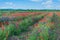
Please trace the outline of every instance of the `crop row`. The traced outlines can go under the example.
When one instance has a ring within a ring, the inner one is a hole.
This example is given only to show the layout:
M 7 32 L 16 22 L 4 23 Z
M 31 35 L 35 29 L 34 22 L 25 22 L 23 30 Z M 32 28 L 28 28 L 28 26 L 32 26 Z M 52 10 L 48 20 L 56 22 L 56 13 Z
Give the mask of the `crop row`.
M 0 31 L 0 40 L 7 40 L 5 39 L 12 35 L 16 35 L 20 34 L 22 30 L 26 30 L 28 27 L 32 25 L 40 19 L 44 17 L 44 15 L 38 15 L 32 18 L 32 17 L 27 18 L 20 22 L 18 27 L 16 29 L 15 24 L 10 24 L 6 27 L 5 28 L 4 32 L 1 28 Z M 36 20 L 36 18 L 37 18 L 37 19 Z
M 26 40 L 55 40 L 55 37 L 56 35 L 54 31 L 56 30 L 54 28 L 52 31 L 51 27 L 54 27 L 54 24 L 51 23 L 51 19 L 46 21 L 49 21 L 45 23 L 41 22 L 40 22 L 36 25 L 39 25 L 35 27 L 37 28 L 34 28 L 30 34 L 28 35 L 28 39 Z

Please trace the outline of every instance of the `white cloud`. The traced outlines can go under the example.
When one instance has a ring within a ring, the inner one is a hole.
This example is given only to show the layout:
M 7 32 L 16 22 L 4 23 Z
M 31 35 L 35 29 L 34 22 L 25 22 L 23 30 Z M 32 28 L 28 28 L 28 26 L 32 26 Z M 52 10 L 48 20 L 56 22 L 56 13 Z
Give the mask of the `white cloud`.
M 44 7 L 49 9 L 53 7 L 53 1 L 51 0 L 46 0 L 46 2 L 42 2 L 41 6 L 42 5 Z
M 14 3 L 12 2 L 5 2 L 6 5 L 14 5 Z
M 14 7 L 3 6 L 1 8 L 0 6 L 1 9 L 12 8 Z
M 31 0 L 29 1 L 38 2 L 43 0 Z
M 3 6 L 0 6 L 0 9 L 6 9 L 7 8 L 8 9 L 12 8 L 16 8 L 16 4 L 12 2 L 5 2 Z
M 48 1 L 42 3 L 42 4 L 46 4 L 47 5 L 52 4 L 52 0 L 48 0 Z
M 1 7 L 4 8 L 14 8 L 15 6 L 16 5 L 12 2 L 5 2 L 5 6 Z

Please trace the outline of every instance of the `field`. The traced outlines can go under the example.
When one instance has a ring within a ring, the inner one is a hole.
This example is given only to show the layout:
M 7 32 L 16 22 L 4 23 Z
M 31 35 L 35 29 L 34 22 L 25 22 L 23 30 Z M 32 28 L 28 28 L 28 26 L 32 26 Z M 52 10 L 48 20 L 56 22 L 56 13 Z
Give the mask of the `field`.
M 38 10 L 6 10 L 2 9 L 4 10 L 0 10 L 0 40 L 60 40 L 60 11 L 58 10 L 53 10 L 55 11 L 51 10 L 50 11 L 44 10 L 40 10 L 42 11 Z

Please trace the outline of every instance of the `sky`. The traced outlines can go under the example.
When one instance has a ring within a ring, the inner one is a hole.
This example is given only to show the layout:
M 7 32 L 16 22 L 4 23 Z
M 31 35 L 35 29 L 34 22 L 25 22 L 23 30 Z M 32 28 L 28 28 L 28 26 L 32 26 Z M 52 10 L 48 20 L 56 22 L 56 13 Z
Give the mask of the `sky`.
M 0 0 L 0 9 L 60 9 L 60 0 Z

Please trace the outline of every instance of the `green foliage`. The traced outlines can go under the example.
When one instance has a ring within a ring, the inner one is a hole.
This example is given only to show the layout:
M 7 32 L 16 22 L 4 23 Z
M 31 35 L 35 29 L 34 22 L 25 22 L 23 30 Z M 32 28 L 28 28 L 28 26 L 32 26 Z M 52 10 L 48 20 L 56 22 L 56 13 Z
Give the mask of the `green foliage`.
M 32 17 L 25 19 L 21 22 L 19 23 L 20 29 L 25 30 L 27 30 L 27 28 L 35 23 L 39 20 L 40 20 L 42 16 L 38 15 L 36 16 L 32 18 Z
M 40 40 L 45 39 L 43 40 L 48 40 L 48 34 L 49 36 L 48 30 L 49 32 L 49 28 L 50 27 L 46 26 L 46 22 L 45 24 L 41 23 L 37 23 L 39 24 L 39 27 L 38 28 L 34 28 L 30 34 L 27 40 L 38 40 L 36 39 Z M 40 29 L 40 32 L 37 31 Z M 40 38 L 41 36 L 43 38 Z M 38 36 L 39 38 L 37 38 Z
M 7 40 L 6 35 L 8 35 L 8 37 L 14 34 L 15 26 L 12 24 L 11 24 L 6 27 L 5 28 L 4 32 L 1 28 L 0 33 L 0 40 L 5 40 L 6 38 Z
M 48 36 L 49 34 L 48 33 L 49 29 L 48 25 L 47 27 L 45 22 L 45 24 L 39 23 L 41 32 L 40 31 L 40 36 L 43 37 L 44 40 L 48 40 Z
M 44 16 L 38 15 L 36 16 L 32 18 L 33 17 L 28 17 L 21 21 L 19 24 L 18 28 L 16 28 L 16 25 L 12 24 L 8 24 L 10 25 L 6 26 L 4 31 L 3 32 L 1 28 L 0 33 L 0 39 L 2 40 L 6 40 L 7 39 L 6 36 L 7 34 L 9 38 L 10 36 L 15 35 L 19 35 L 21 32 L 26 31 L 27 31 L 27 29 L 28 27 L 33 25 L 34 24 Z M 17 19 L 19 19 L 18 17 Z M 37 19 L 36 20 L 36 18 L 37 18 Z M 34 20 L 33 21 L 33 19 L 34 19 Z M 35 34 L 35 36 L 36 36 L 36 35 Z M 33 36 L 32 35 L 32 37 L 33 37 Z M 35 37 L 34 38 L 35 40 Z
M 57 15 L 54 13 L 51 19 L 51 22 L 55 22 L 57 18 Z
M 27 40 L 36 40 L 38 36 L 38 28 L 34 28 L 30 34 Z
M 20 25 L 20 29 L 25 30 L 29 27 L 27 26 L 31 26 L 33 23 L 32 19 L 28 18 L 30 19 L 24 19 L 24 21 L 20 22 L 19 27 Z

